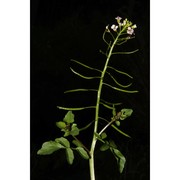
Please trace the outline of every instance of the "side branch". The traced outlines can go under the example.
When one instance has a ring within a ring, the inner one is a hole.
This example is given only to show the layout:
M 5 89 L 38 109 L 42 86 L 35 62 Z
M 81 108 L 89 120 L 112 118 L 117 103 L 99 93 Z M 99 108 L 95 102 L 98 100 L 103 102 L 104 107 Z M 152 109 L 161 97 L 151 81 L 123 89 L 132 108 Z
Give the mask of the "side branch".
M 119 129 L 114 125 L 112 124 L 110 124 L 112 128 L 113 128 L 121 134 L 127 137 L 132 138 L 130 136 Z M 113 121 L 108 121 L 108 120 L 102 117 L 99 117 L 99 119 L 106 121 L 108 124 L 112 122 Z

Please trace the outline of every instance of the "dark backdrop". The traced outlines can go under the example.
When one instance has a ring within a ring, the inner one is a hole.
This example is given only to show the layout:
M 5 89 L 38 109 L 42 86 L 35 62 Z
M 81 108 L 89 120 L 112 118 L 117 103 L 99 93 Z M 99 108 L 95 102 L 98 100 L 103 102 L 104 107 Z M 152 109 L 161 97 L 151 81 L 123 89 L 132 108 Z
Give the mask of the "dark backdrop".
M 96 97 L 89 95 L 88 96 L 82 95 L 72 96 L 63 94 L 64 90 L 82 87 L 92 87 L 98 85 L 93 81 L 89 81 L 88 84 L 82 79 L 74 75 L 69 69 L 70 65 L 78 69 L 79 67 L 73 65 L 69 60 L 73 58 L 92 66 L 101 68 L 105 58 L 98 52 L 105 47 L 101 37 L 106 25 L 115 22 L 115 17 L 120 16 L 128 19 L 137 24 L 136 34 L 136 38 L 127 46 L 129 50 L 136 49 L 140 49 L 138 53 L 128 56 L 118 56 L 113 59 L 112 65 L 122 70 L 126 71 L 134 77 L 133 85 L 133 89 L 138 89 L 139 93 L 130 95 L 121 93 L 109 96 L 111 92 L 107 90 L 104 96 L 113 100 L 123 102 L 123 107 L 132 108 L 134 111 L 133 116 L 124 121 L 121 127 L 125 132 L 131 135 L 131 139 L 125 138 L 118 134 L 110 131 L 109 132 L 115 139 L 127 159 L 126 167 L 123 174 L 119 175 L 116 165 L 115 159 L 108 153 L 99 153 L 97 150 L 96 159 L 96 167 L 97 175 L 99 180 L 149 180 L 149 141 L 150 133 L 149 126 L 150 122 L 149 111 L 149 63 L 150 59 L 149 48 L 150 25 L 149 16 L 149 0 L 139 1 L 141 0 L 75 0 L 31 0 L 31 180 L 48 180 L 89 179 L 88 162 L 76 156 L 75 162 L 71 167 L 66 163 L 65 154 L 60 151 L 49 156 L 39 156 L 35 154 L 44 141 L 52 140 L 57 137 L 61 136 L 59 129 L 55 126 L 55 122 L 61 120 L 66 112 L 56 108 L 57 105 L 75 105 L 79 106 L 93 103 Z M 77 112 L 76 117 L 82 126 L 93 118 L 94 114 L 90 111 L 85 111 L 81 113 Z M 86 144 L 90 143 L 90 136 L 86 131 L 81 138 Z M 105 110 L 104 115 L 109 115 Z

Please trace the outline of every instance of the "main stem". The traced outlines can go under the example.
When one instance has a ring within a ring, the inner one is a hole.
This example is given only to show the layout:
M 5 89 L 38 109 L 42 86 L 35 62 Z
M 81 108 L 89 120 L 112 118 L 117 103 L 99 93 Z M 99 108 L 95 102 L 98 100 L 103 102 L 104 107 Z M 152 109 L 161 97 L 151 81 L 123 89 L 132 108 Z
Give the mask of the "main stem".
M 94 152 L 97 140 L 96 136 L 95 135 L 97 132 L 98 127 L 99 111 L 100 100 L 101 94 L 103 83 L 104 78 L 105 74 L 110 58 L 112 54 L 113 49 L 121 33 L 121 31 L 117 36 L 112 45 L 109 51 L 104 68 L 102 72 L 99 84 L 99 86 L 97 94 L 97 100 L 96 104 L 95 119 L 94 128 L 94 132 L 91 145 L 90 154 L 91 158 L 89 160 L 90 175 L 90 179 L 93 180 L 95 180 L 95 176 L 94 159 Z

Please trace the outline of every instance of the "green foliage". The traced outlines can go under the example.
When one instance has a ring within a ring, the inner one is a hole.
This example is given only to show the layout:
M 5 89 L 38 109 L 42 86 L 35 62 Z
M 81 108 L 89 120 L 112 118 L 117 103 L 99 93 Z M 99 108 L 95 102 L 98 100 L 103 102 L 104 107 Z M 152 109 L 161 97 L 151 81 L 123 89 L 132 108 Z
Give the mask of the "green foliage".
M 89 159 L 89 156 L 87 152 L 86 153 L 86 149 L 85 151 L 83 147 L 77 147 L 76 149 L 81 156 L 82 157 L 85 159 Z
M 61 129 L 65 129 L 66 127 L 66 123 L 62 121 L 58 121 L 60 122 L 56 122 L 56 126 L 60 128 Z
M 133 110 L 131 109 L 122 109 L 121 112 L 120 116 L 120 120 L 123 120 L 132 115 Z
M 68 148 L 70 147 L 70 143 L 69 142 L 66 138 L 62 137 L 60 138 L 56 138 L 55 141 L 59 143 L 65 147 Z
M 115 143 L 111 138 L 109 141 L 109 146 L 114 149 L 117 149 L 117 145 Z
M 108 136 L 107 135 L 104 131 L 101 135 L 101 138 L 104 139 Z
M 115 123 L 117 126 L 120 126 L 120 121 L 116 120 Z
M 110 149 L 117 161 L 118 166 L 119 168 L 119 172 L 122 173 L 125 165 L 126 161 L 125 157 L 123 155 L 118 149 L 110 147 Z
M 82 143 L 81 145 L 80 141 L 76 140 L 73 140 L 72 143 L 78 147 L 82 147 Z
M 56 151 L 60 149 L 64 149 L 65 147 L 57 142 L 53 141 L 49 141 L 44 143 L 43 144 L 40 150 L 38 150 L 37 154 L 40 155 L 47 155 L 51 154 Z
M 74 156 L 73 150 L 70 148 L 66 148 L 66 155 L 67 161 L 70 165 L 73 164 Z
M 71 130 L 70 133 L 72 136 L 76 136 L 79 135 L 79 130 L 77 126 L 77 124 L 72 124 Z
M 120 150 L 117 149 L 117 146 L 113 140 L 109 140 L 111 141 L 105 141 L 105 142 L 100 148 L 101 151 L 105 151 L 110 149 L 114 156 L 117 161 L 118 166 L 119 168 L 119 172 L 122 173 L 126 162 L 126 160 L 122 153 L 121 154 Z
M 73 115 L 72 111 L 68 111 L 63 120 L 63 121 L 56 122 L 56 126 L 61 129 L 61 131 L 65 132 L 64 133 L 64 137 L 66 137 L 70 135 L 75 136 L 79 135 L 79 131 L 80 131 L 78 127 L 77 128 L 77 124 L 73 123 L 74 121 L 74 113 Z
M 105 151 L 109 149 L 110 147 L 108 142 L 106 141 L 100 148 L 101 151 Z
M 70 124 L 74 122 L 74 113 L 73 115 L 72 111 L 68 111 L 63 120 L 65 122 L 68 124 Z

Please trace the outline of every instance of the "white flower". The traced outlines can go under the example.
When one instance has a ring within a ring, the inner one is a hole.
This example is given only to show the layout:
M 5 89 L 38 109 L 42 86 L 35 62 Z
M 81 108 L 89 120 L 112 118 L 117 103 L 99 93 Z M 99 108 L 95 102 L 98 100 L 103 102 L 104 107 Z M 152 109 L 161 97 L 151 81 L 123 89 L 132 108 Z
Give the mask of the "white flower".
M 106 26 L 106 31 L 109 32 L 110 32 L 109 27 L 109 25 Z
M 134 33 L 134 29 L 133 29 L 130 27 L 128 27 L 127 30 L 127 34 L 133 35 L 132 34 Z
M 113 31 L 117 31 L 118 28 L 119 27 L 113 24 L 111 27 L 111 28 Z
M 123 18 L 120 17 L 118 15 L 115 19 L 119 21 Z
M 120 22 L 122 18 L 118 16 L 114 19 L 116 19 L 118 24 L 121 25 L 121 23 Z

